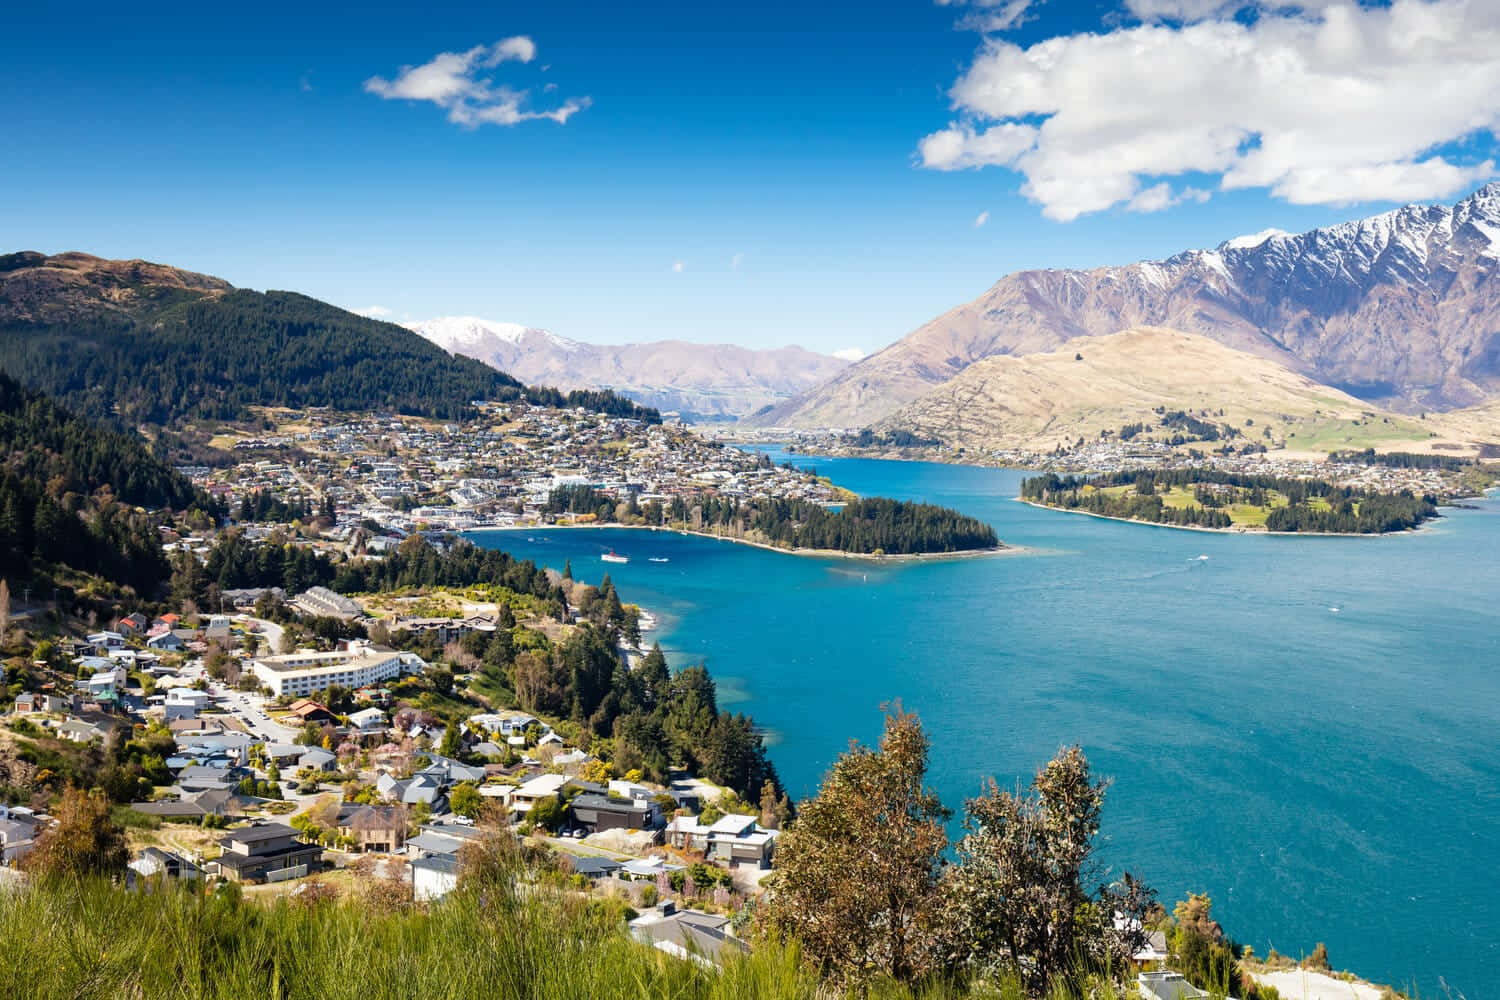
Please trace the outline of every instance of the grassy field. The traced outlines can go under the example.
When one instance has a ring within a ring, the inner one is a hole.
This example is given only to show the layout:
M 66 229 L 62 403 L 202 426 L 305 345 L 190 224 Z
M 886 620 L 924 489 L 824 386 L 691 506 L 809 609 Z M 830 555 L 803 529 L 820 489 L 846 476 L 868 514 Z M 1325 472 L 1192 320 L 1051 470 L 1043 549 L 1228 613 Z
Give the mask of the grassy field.
M 1246 503 L 1233 503 L 1222 508 L 1230 517 L 1235 528 L 1264 529 L 1271 510 L 1288 505 L 1288 500 L 1281 492 L 1267 491 L 1267 505 L 1253 505 Z M 1192 487 L 1174 487 L 1168 491 L 1159 494 L 1164 506 L 1176 509 L 1184 509 L 1191 506 L 1201 506 Z M 1101 492 L 1114 496 L 1120 496 L 1134 490 L 1135 486 L 1113 486 L 1102 488 Z M 1307 501 L 1307 506 L 1314 510 L 1326 511 L 1330 508 L 1326 500 L 1314 496 Z
M 1419 443 L 1429 438 L 1430 430 L 1418 421 L 1394 417 L 1370 417 L 1354 420 L 1323 416 L 1315 416 L 1299 420 L 1293 429 L 1282 432 L 1287 450 L 1315 452 L 1326 452 L 1372 448 L 1381 451 L 1390 450 L 1392 445 Z

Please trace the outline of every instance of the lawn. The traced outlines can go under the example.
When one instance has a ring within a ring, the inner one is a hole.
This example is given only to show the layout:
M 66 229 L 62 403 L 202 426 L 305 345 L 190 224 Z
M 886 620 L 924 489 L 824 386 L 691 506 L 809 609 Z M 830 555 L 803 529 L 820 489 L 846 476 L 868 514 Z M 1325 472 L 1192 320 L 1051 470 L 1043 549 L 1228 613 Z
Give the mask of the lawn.
M 1230 517 L 1235 528 L 1264 529 L 1271 510 L 1288 505 L 1288 500 L 1281 492 L 1267 491 L 1268 504 L 1261 506 L 1244 503 L 1233 503 L 1222 508 Z M 1193 486 L 1178 486 L 1160 494 L 1164 506 L 1179 509 L 1200 505 Z M 1118 496 L 1134 490 L 1135 486 L 1112 486 L 1101 489 L 1104 493 Z M 1315 497 L 1308 500 L 1308 506 L 1314 510 L 1328 510 L 1331 506 L 1322 498 Z
M 1370 418 L 1358 421 L 1327 418 L 1311 418 L 1298 423 L 1295 430 L 1287 432 L 1286 449 L 1297 451 L 1320 451 L 1361 450 L 1372 447 L 1379 449 L 1392 443 L 1423 441 L 1431 435 L 1429 429 L 1416 422 Z

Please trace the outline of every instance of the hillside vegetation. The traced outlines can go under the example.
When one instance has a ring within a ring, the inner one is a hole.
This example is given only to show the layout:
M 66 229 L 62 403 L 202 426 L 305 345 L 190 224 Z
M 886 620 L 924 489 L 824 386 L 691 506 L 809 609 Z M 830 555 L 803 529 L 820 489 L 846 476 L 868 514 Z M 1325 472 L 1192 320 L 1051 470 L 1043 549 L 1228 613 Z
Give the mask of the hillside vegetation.
M 1050 473 L 1022 481 L 1021 499 L 1053 507 L 1110 517 L 1181 526 L 1293 533 L 1375 534 L 1409 530 L 1439 515 L 1433 497 L 1413 495 L 1410 491 L 1378 492 L 1341 487 L 1325 481 L 1269 475 L 1247 475 L 1206 468 L 1161 470 L 1137 469 L 1094 476 L 1060 476 Z
M 0 575 L 14 581 L 43 578 L 68 569 L 128 585 L 144 596 L 154 592 L 167 574 L 156 526 L 158 519 L 139 508 L 186 510 L 197 507 L 207 518 L 221 513 L 216 502 L 195 490 L 181 475 L 151 455 L 139 437 L 98 428 L 0 372 L 0 454 L 4 463 L 0 484 Z
M 610 392 L 571 392 L 526 388 L 518 380 L 472 359 L 452 356 L 403 327 L 359 316 L 295 292 L 233 289 L 222 281 L 143 262 L 111 262 L 74 253 L 51 258 L 22 253 L 0 258 L 0 367 L 28 385 L 50 393 L 85 416 L 130 427 L 146 424 L 171 427 L 186 419 L 244 419 L 252 406 L 327 407 L 344 410 L 380 410 L 445 419 L 464 417 L 474 400 L 508 401 L 524 398 L 540 405 L 568 405 L 655 421 L 660 416 Z
M 563 1000 L 657 996 L 688 998 L 815 997 L 816 976 L 798 966 L 792 952 L 769 950 L 730 964 L 721 975 L 633 943 L 624 930 L 619 908 L 592 904 L 555 889 L 543 889 L 523 903 L 506 887 L 462 892 L 426 913 L 399 906 L 383 910 L 361 902 L 276 903 L 268 907 L 239 897 L 232 887 L 207 896 L 172 889 L 149 893 L 123 893 L 101 878 L 0 893 L 0 931 L 11 945 L 0 951 L 0 975 L 10 996 L 33 998 L 175 997 L 184 1000 L 240 1000 L 278 997 L 287 1000 L 402 1000 L 415 996 L 483 1000 L 508 996 Z

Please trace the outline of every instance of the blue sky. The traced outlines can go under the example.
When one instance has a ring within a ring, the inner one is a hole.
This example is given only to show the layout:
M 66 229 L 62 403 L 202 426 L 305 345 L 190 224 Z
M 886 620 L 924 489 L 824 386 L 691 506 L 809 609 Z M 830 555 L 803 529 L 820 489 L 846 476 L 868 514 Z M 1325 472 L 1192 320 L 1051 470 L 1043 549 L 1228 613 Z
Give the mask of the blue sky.
M 987 0 L 907 3 L 760 3 L 753 5 L 559 3 L 362 7 L 327 12 L 273 3 L 241 14 L 199 5 L 13 5 L 0 15 L 0 60 L 7 153 L 0 161 L 0 246 L 151 259 L 220 275 L 243 287 L 296 289 L 350 308 L 381 307 L 395 320 L 461 313 L 545 327 L 576 339 L 613 342 L 673 337 L 709 342 L 875 350 L 1018 268 L 1125 263 L 1272 227 L 1298 231 L 1412 200 L 1449 200 L 1491 177 L 1500 70 L 1493 68 L 1500 18 L 1477 0 L 1403 0 L 1364 7 L 1314 0 L 1301 9 L 1261 9 L 1213 0 Z

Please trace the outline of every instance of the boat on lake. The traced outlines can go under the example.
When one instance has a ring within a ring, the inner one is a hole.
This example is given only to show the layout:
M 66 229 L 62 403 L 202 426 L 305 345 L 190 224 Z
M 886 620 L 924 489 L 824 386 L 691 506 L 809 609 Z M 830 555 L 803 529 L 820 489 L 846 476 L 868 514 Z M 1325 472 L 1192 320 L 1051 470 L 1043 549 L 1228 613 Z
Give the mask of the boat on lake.
M 654 563 L 668 563 L 670 558 L 666 557 L 649 557 L 647 561 Z
M 608 563 L 623 564 L 628 563 L 628 557 L 617 553 L 611 549 L 610 551 L 601 555 L 601 560 Z

